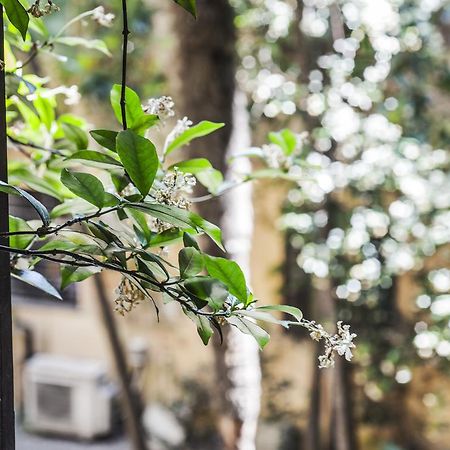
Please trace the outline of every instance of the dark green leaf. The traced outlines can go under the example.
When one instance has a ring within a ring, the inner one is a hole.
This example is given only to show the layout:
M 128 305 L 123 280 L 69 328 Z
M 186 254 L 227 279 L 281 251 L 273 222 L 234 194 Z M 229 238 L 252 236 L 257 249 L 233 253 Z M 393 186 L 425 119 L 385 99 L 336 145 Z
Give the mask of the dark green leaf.
M 187 232 L 184 232 L 183 235 L 183 242 L 185 247 L 193 247 L 198 250 L 200 251 L 199 245 L 198 244 L 194 236 Z
M 50 217 L 48 211 L 45 206 L 27 192 L 19 188 L 0 181 L 0 192 L 3 192 L 9 194 L 20 196 L 26 199 L 32 206 L 36 211 L 40 217 L 45 227 L 50 224 Z
M 61 182 L 72 192 L 79 197 L 82 198 L 100 209 L 104 206 L 105 191 L 101 182 L 94 176 L 88 173 L 70 172 L 65 168 L 61 173 Z
M 204 265 L 203 260 L 203 256 L 199 251 L 192 247 L 188 247 L 182 249 L 179 253 L 178 257 L 180 273 L 180 277 L 183 278 L 191 277 L 196 275 L 202 271 Z
M 26 10 L 18 0 L 0 0 L 0 2 L 4 7 L 7 15 L 12 24 L 21 34 L 25 41 L 28 28 L 29 20 L 29 16 Z
M 193 295 L 199 299 L 207 301 L 209 306 L 216 311 L 221 309 L 229 294 L 225 285 L 218 280 L 208 277 L 197 276 L 192 278 L 187 279 L 184 283 L 185 288 Z
M 224 126 L 224 123 L 216 123 L 208 121 L 203 121 L 188 129 L 170 143 L 166 150 L 166 154 L 168 154 L 184 145 L 188 144 L 190 142 L 194 139 L 208 135 Z
M 204 256 L 207 272 L 213 277 L 223 282 L 227 287 L 230 293 L 240 300 L 242 303 L 247 304 L 248 293 L 244 274 L 239 266 L 236 262 L 223 258 L 206 255 Z
M 24 282 L 45 292 L 51 296 L 56 298 L 62 300 L 61 296 L 58 292 L 48 281 L 44 276 L 39 273 L 35 271 L 27 270 L 20 270 L 14 269 L 11 273 L 12 276 Z
M 127 130 L 119 133 L 117 137 L 117 152 L 123 164 L 126 171 L 137 188 L 143 196 L 147 195 L 152 185 L 159 166 L 159 159 L 154 145 L 147 139 L 140 136 L 131 130 Z
M 98 129 L 100 130 L 94 130 L 90 131 L 90 134 L 95 141 L 103 147 L 115 152 L 116 150 L 116 140 L 118 133 L 117 131 Z
M 198 315 L 191 311 L 186 308 L 183 308 L 185 314 L 193 321 L 197 328 L 197 331 L 205 346 L 207 345 L 213 333 L 210 323 L 207 317 Z

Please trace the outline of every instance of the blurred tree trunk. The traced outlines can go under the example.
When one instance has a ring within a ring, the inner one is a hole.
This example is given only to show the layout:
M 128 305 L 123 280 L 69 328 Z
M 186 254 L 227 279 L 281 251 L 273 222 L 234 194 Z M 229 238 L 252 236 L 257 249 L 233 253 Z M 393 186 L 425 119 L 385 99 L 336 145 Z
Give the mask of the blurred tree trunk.
M 178 88 L 177 109 L 182 114 L 186 114 L 194 123 L 204 120 L 226 122 L 226 127 L 218 132 L 195 142 L 190 148 L 190 157 L 207 157 L 214 167 L 227 174 L 226 160 L 232 151 L 249 147 L 250 141 L 245 101 L 242 96 L 235 93 L 235 32 L 233 22 L 233 11 L 227 0 L 199 0 L 198 5 L 199 18 L 195 21 L 181 10 L 174 8 L 174 29 L 178 42 L 177 62 L 178 66 Z M 219 427 L 224 447 L 228 450 L 254 450 L 260 398 L 260 372 L 258 348 L 253 340 L 231 329 L 225 329 L 223 346 L 216 342 L 215 348 L 220 416 Z M 225 245 L 228 250 L 228 256 L 239 262 L 249 278 L 251 238 L 253 226 L 251 188 L 246 186 L 229 193 L 221 200 L 213 200 L 197 205 L 200 214 L 223 228 Z M 211 254 L 221 254 L 219 249 L 206 240 L 204 249 Z M 243 159 L 236 169 L 246 168 L 247 163 Z

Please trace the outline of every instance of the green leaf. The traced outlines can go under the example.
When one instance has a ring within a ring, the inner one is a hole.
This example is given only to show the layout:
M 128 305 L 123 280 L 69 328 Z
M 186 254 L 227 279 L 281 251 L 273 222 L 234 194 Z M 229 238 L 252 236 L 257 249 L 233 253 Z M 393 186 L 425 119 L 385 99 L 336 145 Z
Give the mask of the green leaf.
M 300 309 L 299 309 L 295 307 L 284 305 L 268 305 L 266 306 L 262 306 L 255 308 L 255 311 L 269 311 L 267 312 L 276 311 L 282 312 L 292 316 L 298 321 L 296 322 L 301 322 L 302 318 L 303 318 L 303 314 Z
M 32 242 L 34 238 L 33 233 L 28 235 L 16 235 L 10 236 L 10 246 L 16 248 L 24 249 L 28 247 L 28 245 Z M 33 231 L 26 221 L 20 218 L 12 216 L 9 216 L 9 232 Z
M 216 123 L 208 121 L 203 121 L 198 124 L 188 129 L 170 143 L 164 153 L 168 154 L 177 149 L 187 144 L 196 138 L 202 137 L 208 135 L 217 130 L 221 128 L 226 124 L 222 123 Z
M 39 273 L 35 271 L 27 270 L 20 270 L 14 269 L 11 273 L 12 276 L 24 282 L 45 292 L 51 296 L 56 298 L 62 300 L 61 296 L 58 292 L 48 281 L 44 276 Z
M 203 269 L 204 264 L 202 255 L 199 251 L 192 247 L 188 247 L 182 249 L 179 253 L 178 257 L 180 273 L 180 278 L 186 278 L 194 276 L 201 272 Z
M 0 0 L 0 2 L 4 7 L 7 15 L 12 24 L 21 34 L 25 41 L 28 28 L 29 20 L 29 16 L 26 10 L 18 0 Z
M 196 230 L 200 229 L 204 232 L 223 250 L 223 246 L 221 240 L 221 230 L 215 225 L 207 221 L 200 216 L 192 212 L 178 208 L 173 206 L 149 203 L 131 203 L 124 206 L 127 208 L 135 208 L 163 221 L 185 230 L 188 231 L 192 229 Z
M 40 96 L 39 96 L 33 100 L 33 104 L 36 110 L 39 114 L 41 121 L 45 124 L 46 128 L 50 131 L 53 123 L 55 119 L 55 115 L 54 100 Z
M 235 262 L 224 258 L 205 255 L 204 259 L 206 268 L 209 274 L 213 277 L 223 282 L 227 287 L 229 291 L 233 295 L 246 305 L 248 297 L 247 288 L 244 274 L 238 264 Z
M 82 267 L 62 266 L 61 269 L 61 290 L 65 289 L 68 286 L 73 283 L 82 281 L 101 271 L 101 268 L 95 267 L 90 267 L 86 268 Z
M 275 144 L 279 146 L 283 151 L 286 156 L 290 156 L 294 151 L 297 145 L 297 139 L 294 133 L 288 129 L 284 129 L 279 132 L 271 132 L 268 136 L 270 141 Z
M 137 93 L 130 88 L 126 86 L 125 95 L 125 99 L 127 126 L 138 134 L 142 134 L 147 129 L 153 125 L 160 119 L 155 115 L 150 115 L 145 113 L 142 108 L 141 101 Z M 117 84 L 113 86 L 111 93 L 111 104 L 118 122 L 122 124 L 122 114 L 120 101 L 121 97 L 121 85 Z
M 184 232 L 183 235 L 183 243 L 185 247 L 192 247 L 199 251 L 200 251 L 199 245 L 198 244 L 194 236 L 187 232 Z
M 62 123 L 61 125 L 64 131 L 66 137 L 69 141 L 73 142 L 78 150 L 83 150 L 87 148 L 88 144 L 88 138 L 85 131 L 79 127 L 74 125 L 70 123 Z
M 284 320 L 280 320 L 278 319 L 268 312 L 259 311 L 256 309 L 251 309 L 249 310 L 240 310 L 235 312 L 236 315 L 240 316 L 248 317 L 254 319 L 258 321 L 263 321 L 280 325 L 288 329 L 291 322 Z
M 198 173 L 212 168 L 211 162 L 205 158 L 195 158 L 189 160 L 181 161 L 170 166 L 168 170 L 173 170 L 176 168 L 185 173 L 189 173 L 195 175 Z
M 192 14 L 195 18 L 197 17 L 196 0 L 174 0 L 175 2 L 187 11 Z
M 27 192 L 17 187 L 8 184 L 0 180 L 0 191 L 11 195 L 15 195 L 20 196 L 26 199 L 32 206 L 36 211 L 40 217 L 42 222 L 43 222 L 44 226 L 48 226 L 50 223 L 50 217 L 48 211 L 44 205 L 32 196 Z
M 118 132 L 110 130 L 97 129 L 99 130 L 94 130 L 90 131 L 90 134 L 95 141 L 103 147 L 115 152 L 116 150 L 116 140 Z
M 105 192 L 104 188 L 100 180 L 93 175 L 86 173 L 74 172 L 70 172 L 65 168 L 61 173 L 61 182 L 72 192 L 79 197 L 85 200 L 100 209 L 104 206 Z
M 90 161 L 95 163 L 111 165 L 122 167 L 122 164 L 116 159 L 112 158 L 112 157 L 100 152 L 89 150 L 82 150 L 75 153 L 66 159 L 73 160 L 79 160 Z
M 235 326 L 242 332 L 249 335 L 253 336 L 259 345 L 260 349 L 263 349 L 265 345 L 269 342 L 270 338 L 269 334 L 263 329 L 252 321 L 241 317 L 236 316 L 232 316 L 226 319 L 230 324 Z
M 197 331 L 204 345 L 207 345 L 210 339 L 213 334 L 213 330 L 207 317 L 198 315 L 191 311 L 186 308 L 183 308 L 184 313 L 193 321 L 197 328 Z
M 62 37 L 59 37 L 52 42 L 70 46 L 82 46 L 89 49 L 93 49 L 101 52 L 108 56 L 112 56 L 105 43 L 105 42 L 99 39 L 88 39 L 80 37 L 74 36 L 66 36 Z
M 119 133 L 117 137 L 117 152 L 123 164 L 126 171 L 137 188 L 144 197 L 148 194 L 155 178 L 159 165 L 159 161 L 155 147 L 152 142 L 145 138 L 140 136 L 131 130 L 127 130 Z
M 206 301 L 211 308 L 215 311 L 220 310 L 228 297 L 229 293 L 225 285 L 218 280 L 208 277 L 198 276 L 187 279 L 184 283 L 185 288 L 193 295 L 197 298 Z
M 207 188 L 210 193 L 214 194 L 218 194 L 219 190 L 222 185 L 224 180 L 223 176 L 221 172 L 215 169 L 209 169 L 196 174 L 196 177 L 201 184 Z

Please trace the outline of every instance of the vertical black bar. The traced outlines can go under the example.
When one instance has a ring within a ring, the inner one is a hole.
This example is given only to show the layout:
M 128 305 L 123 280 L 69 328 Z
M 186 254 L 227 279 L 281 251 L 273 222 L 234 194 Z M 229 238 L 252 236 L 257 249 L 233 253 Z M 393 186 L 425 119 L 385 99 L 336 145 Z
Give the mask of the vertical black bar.
M 9 253 L 0 252 L 0 450 L 14 450 L 15 444 L 14 403 L 13 378 L 12 328 L 11 301 L 10 268 Z M 7 151 L 5 91 L 5 72 L 3 66 L 0 70 L 0 180 L 7 182 Z M 8 231 L 8 198 L 6 194 L 0 194 L 0 232 Z M 4 41 L 3 8 L 0 4 L 0 60 L 4 62 Z M 4 245 L 8 245 L 8 238 L 2 238 L 0 242 Z

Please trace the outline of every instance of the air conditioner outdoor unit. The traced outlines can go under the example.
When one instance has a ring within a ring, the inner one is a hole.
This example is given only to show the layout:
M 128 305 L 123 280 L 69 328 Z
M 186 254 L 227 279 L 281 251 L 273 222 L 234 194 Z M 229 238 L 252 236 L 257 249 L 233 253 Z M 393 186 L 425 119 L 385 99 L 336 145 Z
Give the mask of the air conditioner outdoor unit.
M 116 391 L 111 383 L 107 381 L 105 365 L 101 362 L 44 354 L 38 354 L 29 359 L 25 365 L 23 381 L 24 386 L 24 412 L 25 426 L 28 430 L 44 433 L 75 436 L 81 439 L 88 439 L 109 434 L 112 427 L 112 401 Z

